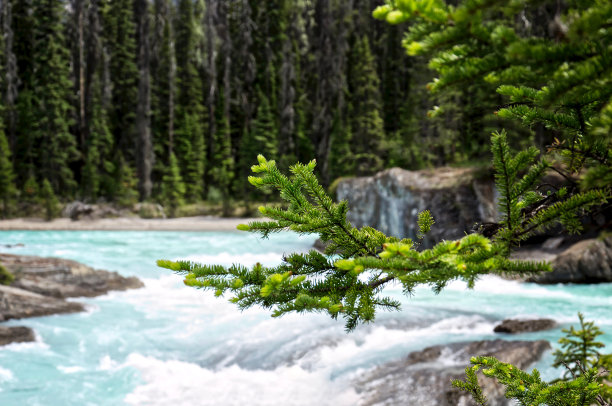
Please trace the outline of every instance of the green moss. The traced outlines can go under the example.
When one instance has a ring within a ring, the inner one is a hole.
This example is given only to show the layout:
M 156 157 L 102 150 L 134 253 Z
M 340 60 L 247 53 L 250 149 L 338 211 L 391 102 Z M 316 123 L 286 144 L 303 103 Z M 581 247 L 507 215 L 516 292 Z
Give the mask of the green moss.
M 0 264 L 0 284 L 3 285 L 9 285 L 13 282 L 15 278 L 13 274 L 7 270 L 4 266 Z

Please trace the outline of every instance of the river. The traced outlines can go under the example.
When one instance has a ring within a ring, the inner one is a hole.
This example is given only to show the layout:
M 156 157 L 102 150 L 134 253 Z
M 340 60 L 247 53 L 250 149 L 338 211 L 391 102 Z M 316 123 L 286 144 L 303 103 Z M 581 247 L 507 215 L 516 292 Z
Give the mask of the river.
M 379 313 L 375 323 L 359 327 L 354 333 L 346 334 L 342 320 L 334 321 L 323 315 L 289 315 L 273 320 L 265 310 L 253 309 L 241 312 L 224 299 L 184 286 L 180 277 L 155 266 L 156 258 L 185 259 L 209 263 L 278 264 L 284 253 L 309 250 L 315 239 L 282 232 L 262 241 L 250 233 L 211 233 L 75 231 L 0 231 L 0 244 L 25 244 L 16 248 L 0 248 L 3 253 L 49 256 L 73 259 L 94 267 L 141 278 L 145 284 L 144 289 L 111 293 L 102 297 L 74 299 L 87 305 L 88 312 L 11 321 L 5 325 L 23 325 L 33 328 L 37 334 L 37 342 L 0 347 L 0 406 L 42 405 L 46 406 L 119 405 L 183 406 L 204 405 L 354 405 L 360 402 L 352 383 L 357 376 L 370 368 L 431 345 L 463 341 L 500 338 L 491 331 L 497 322 L 510 316 L 555 318 L 560 327 L 550 331 L 517 335 L 506 339 L 547 339 L 555 346 L 563 328 L 577 323 L 577 312 L 581 311 L 608 333 L 600 338 L 612 348 L 612 284 L 591 285 L 543 286 L 516 282 L 488 276 L 478 282 L 474 290 L 467 290 L 462 282 L 453 283 L 439 295 L 420 287 L 413 297 L 404 297 L 399 286 L 388 288 L 388 295 L 402 299 L 401 312 Z M 536 366 L 550 379 L 561 373 L 550 368 L 552 357 L 549 352 Z

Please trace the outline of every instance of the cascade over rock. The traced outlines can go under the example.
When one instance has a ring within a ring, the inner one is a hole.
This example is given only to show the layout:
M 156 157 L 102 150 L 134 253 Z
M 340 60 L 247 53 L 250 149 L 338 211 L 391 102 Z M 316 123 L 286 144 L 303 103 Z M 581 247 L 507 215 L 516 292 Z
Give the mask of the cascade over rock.
M 429 209 L 436 222 L 425 239 L 424 244 L 430 246 L 437 241 L 460 238 L 470 231 L 475 223 L 493 222 L 496 216 L 495 189 L 493 180 L 487 176 L 483 178 L 475 168 L 452 168 L 444 167 L 428 170 L 410 171 L 397 168 L 390 169 L 369 177 L 350 178 L 340 181 L 337 187 L 337 200 L 347 200 L 349 204 L 348 220 L 356 227 L 371 226 L 389 235 L 405 238 L 415 238 L 417 231 L 417 213 Z

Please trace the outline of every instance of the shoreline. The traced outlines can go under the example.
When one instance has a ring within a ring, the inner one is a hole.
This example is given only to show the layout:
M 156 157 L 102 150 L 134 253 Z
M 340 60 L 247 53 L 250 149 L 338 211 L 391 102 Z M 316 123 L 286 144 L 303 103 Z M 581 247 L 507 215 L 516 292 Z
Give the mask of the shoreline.
M 68 218 L 60 218 L 49 221 L 32 218 L 20 218 L 4 220 L 0 220 L 0 231 L 189 231 L 196 232 L 237 231 L 236 226 L 258 219 L 252 218 L 226 218 L 211 216 L 198 216 L 167 219 L 146 219 L 134 217 L 109 218 L 90 220 L 80 220 L 74 221 Z

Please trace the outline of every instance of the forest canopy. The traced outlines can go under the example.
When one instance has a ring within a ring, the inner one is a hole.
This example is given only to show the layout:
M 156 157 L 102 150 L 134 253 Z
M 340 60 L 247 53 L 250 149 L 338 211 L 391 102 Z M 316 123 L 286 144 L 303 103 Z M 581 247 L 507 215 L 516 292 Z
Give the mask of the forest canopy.
M 259 196 L 244 182 L 255 155 L 280 156 L 279 166 L 286 170 L 291 163 L 317 158 L 317 173 L 326 185 L 339 176 L 366 175 L 394 165 L 414 170 L 425 166 L 488 161 L 488 138 L 492 129 L 511 128 L 508 120 L 493 114 L 498 97 L 488 92 L 477 82 L 442 93 L 430 93 L 425 86 L 434 78 L 426 57 L 407 55 L 401 43 L 411 25 L 392 26 L 370 16 L 379 1 L 347 1 L 157 0 L 53 0 L 49 1 L 9 0 L 0 3 L 0 81 L 1 105 L 0 168 L 2 179 L 3 216 L 17 213 L 15 203 L 35 202 L 46 179 L 60 200 L 106 201 L 124 205 L 139 200 L 156 200 L 172 207 L 205 199 L 247 199 Z M 527 146 L 539 131 L 509 131 L 512 140 Z M 548 11 L 528 17 L 534 27 L 554 18 Z

